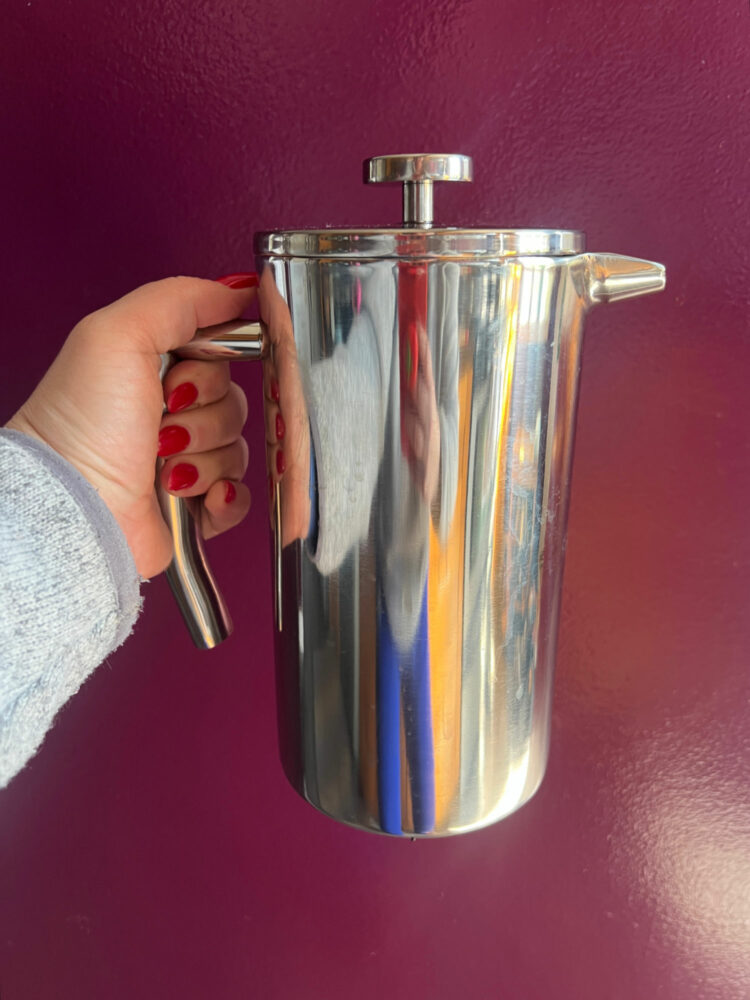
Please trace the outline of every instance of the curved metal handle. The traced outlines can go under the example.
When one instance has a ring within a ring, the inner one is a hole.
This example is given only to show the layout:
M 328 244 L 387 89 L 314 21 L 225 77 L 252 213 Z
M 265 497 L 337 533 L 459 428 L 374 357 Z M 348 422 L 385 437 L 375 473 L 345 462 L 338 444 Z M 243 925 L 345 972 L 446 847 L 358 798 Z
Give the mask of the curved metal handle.
M 471 157 L 461 154 L 429 154 L 422 153 L 379 156 L 365 160 L 363 166 L 365 183 L 386 183 L 399 182 L 403 184 L 403 226 L 408 227 L 431 228 L 434 216 L 433 195 L 433 182 L 440 181 L 470 182 L 473 178 L 473 166 Z
M 163 515 L 172 535 L 174 557 L 167 571 L 167 579 L 195 644 L 200 648 L 213 648 L 229 636 L 233 628 L 228 609 L 206 559 L 198 518 L 199 505 L 195 500 L 176 498 L 163 489 L 157 475 L 156 488 Z M 267 333 L 261 324 L 239 320 L 196 331 L 193 340 L 172 354 L 163 357 L 161 372 L 162 380 L 178 358 L 206 360 L 261 360 L 268 355 L 269 345 Z

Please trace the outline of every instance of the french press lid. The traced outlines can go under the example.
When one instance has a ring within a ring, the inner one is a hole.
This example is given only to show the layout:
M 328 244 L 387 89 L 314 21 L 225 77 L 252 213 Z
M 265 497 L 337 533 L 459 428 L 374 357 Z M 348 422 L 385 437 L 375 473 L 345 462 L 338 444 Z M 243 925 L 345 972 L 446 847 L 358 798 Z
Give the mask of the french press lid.
M 457 258 L 494 258 L 515 255 L 567 255 L 579 253 L 584 250 L 584 235 L 579 231 L 551 229 L 466 229 L 434 227 L 434 184 L 438 181 L 470 182 L 474 179 L 472 157 L 460 154 L 432 154 L 421 153 L 378 156 L 363 161 L 364 183 L 401 183 L 403 187 L 403 219 L 401 228 L 352 230 L 348 229 L 307 230 L 258 233 L 255 238 L 255 253 L 265 256 L 371 259 L 384 257 Z

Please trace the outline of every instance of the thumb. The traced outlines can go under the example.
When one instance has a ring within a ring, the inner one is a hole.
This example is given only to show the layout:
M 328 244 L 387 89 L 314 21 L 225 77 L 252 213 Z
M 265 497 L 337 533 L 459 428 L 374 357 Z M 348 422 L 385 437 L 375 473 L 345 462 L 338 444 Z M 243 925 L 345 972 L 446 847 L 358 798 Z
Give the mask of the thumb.
M 185 344 L 191 340 L 197 328 L 210 326 L 237 318 L 249 305 L 256 293 L 257 277 L 254 273 L 242 276 L 248 287 L 232 288 L 218 281 L 189 277 L 172 277 L 141 286 L 98 312 L 96 318 L 107 321 L 116 336 L 127 336 L 146 350 L 161 354 Z

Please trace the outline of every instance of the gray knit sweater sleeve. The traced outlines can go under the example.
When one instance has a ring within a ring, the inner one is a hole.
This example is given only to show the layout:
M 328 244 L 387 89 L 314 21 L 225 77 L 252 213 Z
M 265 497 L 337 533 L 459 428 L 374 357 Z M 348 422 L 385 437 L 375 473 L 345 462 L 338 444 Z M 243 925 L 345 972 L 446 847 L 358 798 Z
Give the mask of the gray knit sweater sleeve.
M 38 749 L 58 710 L 78 689 L 95 667 L 129 635 L 140 608 L 139 580 L 128 545 L 112 514 L 89 483 L 52 449 L 16 431 L 0 430 L 0 787 L 4 786 Z

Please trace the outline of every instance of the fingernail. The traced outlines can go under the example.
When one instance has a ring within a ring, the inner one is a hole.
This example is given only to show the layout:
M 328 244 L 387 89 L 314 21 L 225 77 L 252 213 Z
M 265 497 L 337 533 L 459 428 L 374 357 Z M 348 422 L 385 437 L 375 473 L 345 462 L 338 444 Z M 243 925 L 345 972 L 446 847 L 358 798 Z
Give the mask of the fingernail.
M 214 279 L 218 282 L 234 290 L 245 289 L 253 287 L 257 287 L 259 282 L 257 273 L 253 272 L 243 272 L 241 273 L 229 274 Z
M 283 451 L 279 449 L 276 455 L 276 467 L 278 475 L 281 476 L 285 471 L 285 459 Z
M 168 481 L 168 490 L 174 492 L 186 489 L 194 485 L 198 478 L 198 470 L 194 465 L 186 463 L 181 463 L 174 466 L 170 473 Z
M 197 388 L 193 383 L 186 382 L 175 388 L 169 395 L 167 401 L 167 409 L 169 413 L 175 413 L 191 405 L 196 401 L 198 394 Z
M 276 434 L 277 440 L 282 440 L 285 435 L 285 424 L 282 415 L 277 413 L 275 422 L 276 426 Z
M 162 428 L 159 432 L 158 443 L 158 456 L 165 457 L 183 451 L 189 444 L 191 439 L 188 431 L 183 427 L 174 425 L 170 425 Z
M 234 484 L 230 481 L 225 481 L 225 503 L 228 504 L 232 503 L 236 497 L 236 489 Z
M 278 381 L 272 378 L 270 386 L 271 397 L 275 402 L 279 402 L 280 398 L 280 393 Z

